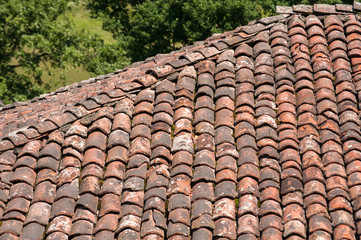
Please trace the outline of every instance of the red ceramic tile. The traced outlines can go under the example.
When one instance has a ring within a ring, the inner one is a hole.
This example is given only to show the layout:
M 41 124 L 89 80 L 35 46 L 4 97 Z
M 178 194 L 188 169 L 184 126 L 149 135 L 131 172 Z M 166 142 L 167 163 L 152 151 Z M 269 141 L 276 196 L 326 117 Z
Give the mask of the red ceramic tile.
M 265 18 L 235 30 L 221 34 L 167 55 L 158 55 L 113 73 L 60 89 L 53 94 L 1 109 L 4 128 L 0 150 L 1 175 L 0 212 L 4 220 L 0 230 L 1 239 L 28 238 L 41 238 L 45 234 L 48 239 L 109 239 L 163 239 L 209 239 L 213 237 L 221 239 L 304 239 L 352 238 L 359 225 L 360 169 L 361 150 L 358 108 L 360 57 L 360 24 L 354 15 L 359 6 L 355 5 L 296 5 L 285 10 L 289 14 Z M 41 112 L 43 121 L 37 122 Z M 19 129 L 18 133 L 5 135 Z M 341 15 L 334 15 L 337 10 Z

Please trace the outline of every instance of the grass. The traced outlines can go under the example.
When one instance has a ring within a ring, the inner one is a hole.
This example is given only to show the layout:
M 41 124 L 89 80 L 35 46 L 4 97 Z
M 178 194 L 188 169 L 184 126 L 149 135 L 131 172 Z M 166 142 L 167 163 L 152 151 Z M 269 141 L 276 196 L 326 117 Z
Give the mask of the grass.
M 112 37 L 111 33 L 107 32 L 102 29 L 102 21 L 100 20 L 91 18 L 90 13 L 85 7 L 84 3 L 82 1 L 78 1 L 81 2 L 77 4 L 73 2 L 68 3 L 70 8 L 64 17 L 69 19 L 74 22 L 75 28 L 79 31 L 85 31 L 86 33 L 99 35 L 101 39 L 103 39 L 105 44 L 110 44 L 116 42 Z M 53 73 L 53 75 L 44 74 L 43 79 L 43 87 L 49 92 L 53 91 L 63 86 L 69 85 L 75 82 L 79 82 L 86 79 L 90 79 L 90 73 L 80 67 L 75 68 L 71 68 L 68 70 L 56 69 L 50 68 Z M 62 74 L 65 74 L 66 80 L 62 81 L 60 80 Z M 42 64 L 40 66 L 43 70 L 46 67 Z M 20 73 L 24 72 L 20 67 L 19 72 Z
M 102 27 L 102 23 L 100 20 L 91 18 L 90 13 L 85 7 L 83 2 L 82 4 L 82 2 L 77 5 L 73 2 L 70 2 L 69 5 L 71 9 L 71 10 L 67 12 L 66 17 L 74 22 L 76 29 L 80 31 L 84 31 L 89 33 L 90 34 L 95 34 L 99 35 L 104 41 L 106 45 L 107 44 L 115 43 L 115 41 L 112 37 L 112 34 L 103 30 Z

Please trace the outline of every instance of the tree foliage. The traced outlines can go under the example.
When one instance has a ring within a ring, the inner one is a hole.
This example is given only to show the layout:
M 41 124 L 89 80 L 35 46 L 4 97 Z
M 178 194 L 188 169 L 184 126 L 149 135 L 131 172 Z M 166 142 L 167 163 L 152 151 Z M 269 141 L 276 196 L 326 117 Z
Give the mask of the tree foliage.
M 227 0 L 194 0 L 190 1 L 176 0 L 163 1 L 163 0 L 144 1 L 136 0 L 121 1 L 113 0 L 90 0 L 88 6 L 94 16 L 101 16 L 104 20 L 104 29 L 113 33 L 114 38 L 122 41 L 123 48 L 127 50 L 127 55 L 134 60 L 142 60 L 149 56 L 159 53 L 165 53 L 175 49 L 180 46 L 189 44 L 197 40 L 205 39 L 213 33 L 229 30 L 246 23 L 251 20 L 261 17 L 270 15 L 274 9 L 271 7 L 274 1 L 246 0 L 241 1 Z
M 108 73 L 125 66 L 131 62 L 141 60 L 159 53 L 166 53 L 185 45 L 191 44 L 195 41 L 205 39 L 214 33 L 219 33 L 230 30 L 256 19 L 274 14 L 276 5 L 284 5 L 326 3 L 332 4 L 339 3 L 351 4 L 352 0 L 221 0 L 116 0 L 0 0 L 0 102 L 8 103 L 14 101 L 26 100 L 42 93 L 46 90 L 43 81 L 44 75 L 52 75 L 52 69 L 64 69 L 81 66 L 93 75 Z M 99 36 L 78 31 L 66 15 L 70 2 L 78 4 L 84 2 L 94 18 L 100 19 L 103 23 L 103 29 L 111 33 L 115 41 L 107 45 Z
M 118 43 L 113 46 L 105 46 L 103 42 L 95 35 L 88 35 L 84 32 L 80 32 L 76 30 L 72 22 L 67 19 L 64 15 L 68 7 L 68 0 L 29 0 L 25 1 L 21 0 L 0 0 L 0 100 L 5 103 L 25 100 L 41 94 L 45 90 L 43 84 L 43 78 L 46 74 L 53 75 L 53 69 L 66 69 L 71 67 L 82 66 L 89 71 L 95 74 L 99 74 L 105 71 L 114 71 L 114 65 L 119 64 L 119 59 L 125 59 L 123 51 L 116 51 Z M 54 80 L 59 81 L 63 80 L 66 76 L 62 75 L 62 79 Z
M 333 4 L 343 2 L 340 0 L 323 0 L 319 1 L 311 0 L 244 0 L 240 1 L 230 0 L 192 0 L 188 1 L 180 0 L 126 0 L 122 1 L 114 0 L 89 0 L 88 7 L 92 12 L 94 17 L 101 16 L 104 20 L 103 26 L 105 30 L 112 32 L 115 38 L 121 40 L 123 48 L 127 50 L 127 56 L 134 60 L 141 60 L 158 53 L 165 53 L 173 50 L 180 46 L 190 44 L 197 40 L 203 40 L 215 33 L 220 33 L 225 31 L 234 29 L 240 25 L 244 25 L 253 20 L 274 14 L 276 5 L 310 4 L 321 3 L 326 3 Z M 344 3 L 349 3 L 353 0 L 345 0 Z

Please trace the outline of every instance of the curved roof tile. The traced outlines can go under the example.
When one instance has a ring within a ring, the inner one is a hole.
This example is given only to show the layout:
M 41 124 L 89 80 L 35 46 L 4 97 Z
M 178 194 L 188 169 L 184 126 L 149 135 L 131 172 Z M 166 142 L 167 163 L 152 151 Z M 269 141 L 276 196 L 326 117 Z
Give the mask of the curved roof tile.
M 1 109 L 0 174 L 0 239 L 249 239 L 355 239 L 361 236 L 361 164 L 360 95 L 361 87 L 360 54 L 361 28 L 360 17 L 355 13 L 361 9 L 360 4 L 355 2 L 353 6 L 316 4 L 312 6 L 277 7 L 278 15 L 262 19 L 222 34 L 216 34 L 202 42 L 165 55 L 158 55 L 107 75 L 83 81 L 29 101 L 6 106 Z

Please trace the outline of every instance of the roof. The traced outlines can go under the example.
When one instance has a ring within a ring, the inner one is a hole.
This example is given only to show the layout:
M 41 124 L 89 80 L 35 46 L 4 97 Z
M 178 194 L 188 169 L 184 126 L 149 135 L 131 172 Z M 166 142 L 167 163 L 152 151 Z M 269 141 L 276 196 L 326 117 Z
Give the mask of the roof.
M 361 4 L 355 1 L 354 5 L 326 5 L 277 7 L 278 15 L 261 19 L 223 34 L 216 34 L 206 40 L 166 55 L 159 55 L 134 64 L 110 74 L 74 84 L 30 101 L 5 106 L 1 109 L 0 164 L 0 239 L 194 239 L 354 239 L 361 236 L 361 149 L 360 110 L 361 84 L 361 18 L 357 13 L 361 8 Z

